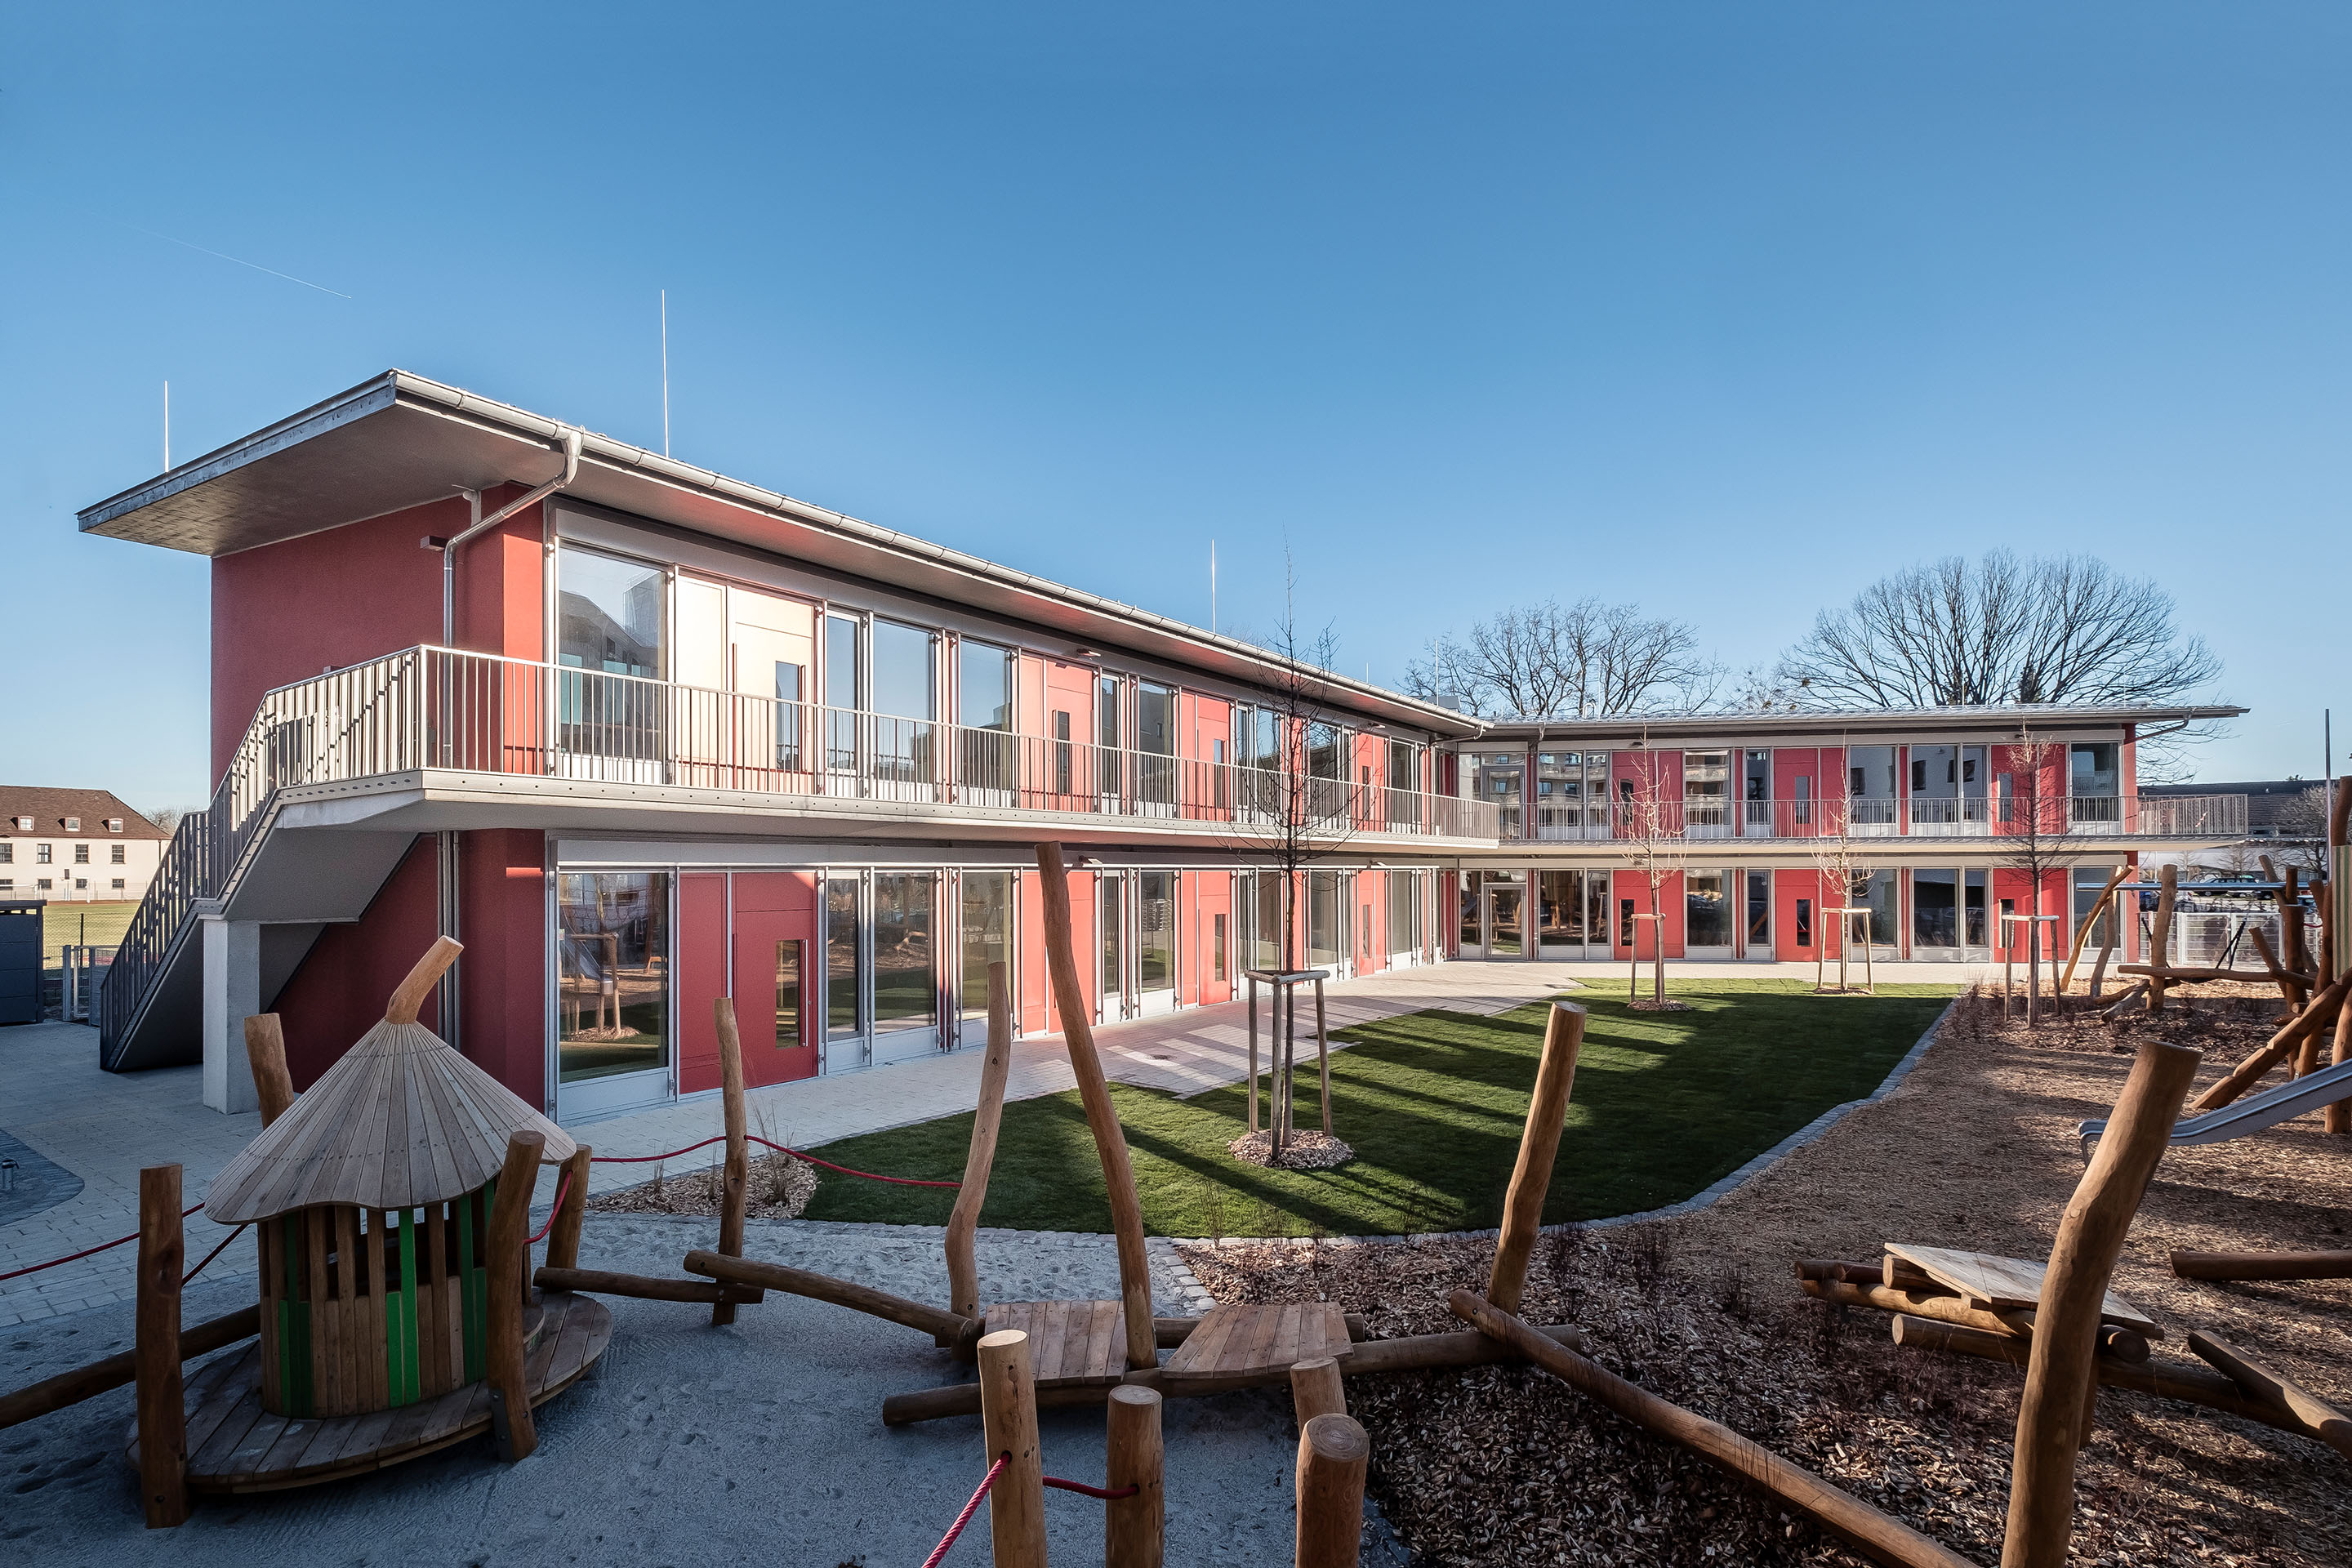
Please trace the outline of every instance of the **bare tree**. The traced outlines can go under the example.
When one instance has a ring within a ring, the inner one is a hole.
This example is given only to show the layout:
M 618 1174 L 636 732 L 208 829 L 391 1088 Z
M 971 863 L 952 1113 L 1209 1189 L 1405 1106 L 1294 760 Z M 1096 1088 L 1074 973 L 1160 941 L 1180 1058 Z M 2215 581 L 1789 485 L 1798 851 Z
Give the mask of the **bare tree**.
M 1685 868 L 1687 858 L 1684 803 L 1663 787 L 1657 753 L 1647 747 L 1646 736 L 1628 789 L 1614 805 L 1617 831 L 1649 889 L 1649 922 L 1654 941 L 1654 991 L 1648 1002 L 1628 1000 L 1633 1006 L 1651 1011 L 1679 1010 L 1685 1005 L 1669 1002 L 1665 994 L 1665 923 L 1663 918 L 1663 889 Z M 1635 949 L 1638 953 L 1638 924 Z
M 176 806 L 165 806 L 153 810 L 143 812 L 142 816 L 160 831 L 168 837 L 174 833 L 179 823 L 186 814 L 184 808 Z
M 1328 772 L 1316 771 L 1323 750 L 1337 747 L 1339 730 L 1329 718 L 1329 669 L 1336 658 L 1336 637 L 1329 626 L 1310 637 L 1301 633 L 1297 620 L 1295 567 L 1286 551 L 1283 619 L 1259 643 L 1276 657 L 1276 673 L 1260 686 L 1265 696 L 1256 706 L 1265 741 L 1252 735 L 1231 768 L 1231 809 L 1223 831 L 1244 862 L 1279 874 L 1280 968 L 1299 971 L 1297 902 L 1310 865 L 1342 848 L 1382 802 L 1365 798 L 1350 781 L 1350 759 L 1337 756 Z M 1281 987 L 1275 995 L 1275 1079 L 1268 1110 L 1269 1158 L 1277 1162 L 1292 1133 L 1295 1100 L 1295 1023 Z
M 1861 905 L 1878 869 L 1861 864 L 1853 834 L 1852 800 L 1848 789 L 1842 787 L 1810 805 L 1817 816 L 1810 843 L 1822 915 L 1834 915 L 1834 929 L 1839 951 L 1840 981 L 1834 994 L 1850 992 L 1849 952 L 1854 918 L 1844 911 Z M 1816 931 L 1816 994 L 1830 994 L 1826 980 L 1827 942 L 1821 940 L 1826 931 Z M 1865 929 L 1865 945 L 1871 935 Z
M 1896 573 L 1864 589 L 1846 608 L 1821 612 L 1811 633 L 1783 655 L 1775 670 L 1779 688 L 1801 707 L 1816 710 L 2066 703 L 2113 703 L 2159 707 L 2185 702 L 2218 678 L 2221 663 L 2202 640 L 2179 628 L 2173 598 L 2149 579 L 2125 576 L 2096 558 L 2082 555 L 2026 558 L 1998 549 L 1973 562 L 1958 555 Z M 2157 752 L 2173 755 L 2179 742 L 2209 735 L 2211 727 L 2189 727 L 2158 741 Z M 2143 747 L 2142 771 L 2154 771 Z
M 2067 758 L 2067 747 L 2021 732 L 2007 750 L 2011 771 L 1997 774 L 1994 831 L 2002 845 L 2002 867 L 2026 875 L 2030 889 L 2027 926 L 2028 970 L 2027 1027 L 2039 1026 L 2043 914 L 2055 914 L 2063 923 L 2067 910 L 2042 910 L 2044 883 L 2050 876 L 2072 867 L 2079 858 L 2070 836 L 2070 804 L 2062 770 Z M 2000 940 L 2006 949 L 2013 939 L 2003 930 Z
M 1698 655 L 1696 631 L 1685 622 L 1643 616 L 1635 605 L 1610 605 L 1591 596 L 1565 606 L 1554 601 L 1504 610 L 1474 624 L 1465 638 L 1440 637 L 1428 662 L 1408 670 L 1408 688 L 1426 698 L 1458 696 L 1482 712 L 1525 719 L 1610 717 L 1645 712 L 1692 710 L 1708 702 L 1720 683 L 1722 669 Z

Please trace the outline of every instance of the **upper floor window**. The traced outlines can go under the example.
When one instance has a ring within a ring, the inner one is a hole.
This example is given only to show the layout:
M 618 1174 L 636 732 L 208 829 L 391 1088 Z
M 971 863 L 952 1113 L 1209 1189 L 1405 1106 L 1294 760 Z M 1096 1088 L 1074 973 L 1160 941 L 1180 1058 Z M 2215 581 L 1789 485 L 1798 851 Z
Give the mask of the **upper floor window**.
M 114 833 L 121 833 L 123 829 L 123 819 L 117 817 L 106 818 L 108 831 Z
M 664 568 L 567 545 L 558 554 L 558 625 L 560 662 L 571 667 L 614 675 L 662 679 L 665 671 L 667 582 Z
M 877 619 L 872 622 L 872 658 L 871 700 L 874 712 L 926 721 L 936 718 L 934 670 L 935 639 L 933 633 L 920 627 Z
M 1013 729 L 1013 658 L 1012 650 L 966 639 L 960 645 L 960 722 L 967 728 L 1006 731 Z
M 2070 747 L 2070 795 L 2076 798 L 2114 798 L 2121 793 L 2117 758 L 2118 747 L 2114 742 L 2075 744 Z
M 1341 731 L 1337 726 L 1318 721 L 1310 723 L 1307 728 L 1307 771 L 1310 776 L 1321 778 L 1339 778 L 1345 776 L 1341 763 Z
M 64 819 L 64 826 L 67 832 L 80 832 L 81 823 L 79 816 L 68 816 Z
M 0 864 L 8 864 L 13 863 L 13 842 L 0 841 Z
M 36 847 L 36 864 L 51 864 L 53 858 L 53 848 L 50 843 L 37 843 Z
M 118 843 L 110 846 L 110 863 L 120 865 L 126 863 L 126 846 Z
M 89 846 L 86 843 L 73 845 L 74 861 L 78 864 L 88 864 L 89 860 Z
M 15 818 L 16 828 L 21 832 L 28 832 L 32 830 L 35 825 L 34 820 L 31 816 L 20 816 Z

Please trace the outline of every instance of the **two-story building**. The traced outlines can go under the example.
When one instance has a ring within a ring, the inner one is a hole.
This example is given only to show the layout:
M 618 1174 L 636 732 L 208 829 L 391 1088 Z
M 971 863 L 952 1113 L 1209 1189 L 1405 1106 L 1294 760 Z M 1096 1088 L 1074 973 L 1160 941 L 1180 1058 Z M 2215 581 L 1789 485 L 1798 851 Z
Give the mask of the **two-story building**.
M 1669 952 L 1805 954 L 1809 844 L 1846 789 L 1885 846 L 1895 948 L 1917 921 L 1958 959 L 1979 949 L 1969 911 L 2005 898 L 2000 838 L 2014 829 L 2013 725 L 2085 750 L 2078 797 L 2102 852 L 2187 843 L 2131 793 L 2133 727 L 2173 713 L 1879 715 L 1502 727 L 913 538 L 426 380 L 394 371 L 84 511 L 84 530 L 211 557 L 213 803 L 183 824 L 106 984 L 100 1059 L 114 1069 L 202 1059 L 208 1104 L 250 1104 L 238 1025 L 265 1007 L 284 1016 L 297 1084 L 307 1084 L 378 1015 L 383 997 L 436 931 L 467 944 L 438 1000 L 442 1034 L 525 1098 L 572 1121 L 716 1089 L 715 997 L 736 997 L 755 1086 L 875 1067 L 977 1042 L 987 964 L 1007 964 L 1019 1028 L 1059 1028 L 1042 951 L 1034 840 L 1067 847 L 1087 1008 L 1101 1023 L 1229 999 L 1241 970 L 1297 960 L 1347 975 L 1457 956 L 1616 953 L 1634 816 L 1706 853 L 1677 863 Z M 1280 873 L 1286 837 L 1307 856 L 1294 880 Z
M 109 791 L 0 784 L 0 899 L 36 899 L 51 902 L 130 901 L 143 899 L 156 873 L 167 836 Z

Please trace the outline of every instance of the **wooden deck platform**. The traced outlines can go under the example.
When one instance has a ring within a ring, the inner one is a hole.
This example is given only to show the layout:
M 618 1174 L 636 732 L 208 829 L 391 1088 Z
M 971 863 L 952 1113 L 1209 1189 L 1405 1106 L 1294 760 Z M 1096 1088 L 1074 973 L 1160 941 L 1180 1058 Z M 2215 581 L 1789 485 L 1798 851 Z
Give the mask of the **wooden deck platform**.
M 1960 1295 L 1967 1303 L 1991 1310 L 2037 1308 L 2045 1269 L 2044 1263 L 1914 1244 L 1885 1243 L 1885 1251 L 1915 1267 Z M 2110 1290 L 2104 1299 L 2101 1320 L 2127 1327 L 2150 1339 L 2164 1339 L 2165 1330 L 2130 1302 Z
M 1282 1371 L 1302 1361 L 1327 1356 L 1343 1360 L 1351 1354 L 1352 1345 L 1342 1310 L 1337 1303 L 1271 1305 L 1232 1304 L 1213 1308 L 1171 1355 L 1160 1370 L 1171 1389 Z
M 243 1493 L 280 1489 L 355 1476 L 445 1447 L 491 1428 L 491 1408 L 486 1384 L 471 1384 L 445 1395 L 387 1411 L 325 1418 L 291 1418 L 267 1413 L 260 1403 L 260 1346 L 255 1344 L 205 1365 L 187 1382 L 187 1487 L 197 1493 Z M 611 1316 L 605 1306 L 586 1296 L 548 1291 L 534 1310 L 525 1369 L 530 1401 L 536 1407 L 576 1381 L 600 1358 L 611 1340 Z M 134 1468 L 139 1459 L 135 1418 L 125 1432 L 125 1451 Z
M 1008 1302 L 991 1306 L 984 1314 L 987 1332 L 1018 1330 L 1029 1334 L 1034 1377 L 1039 1388 L 1099 1386 L 1118 1384 L 1127 1372 L 1127 1340 L 1120 1301 Z

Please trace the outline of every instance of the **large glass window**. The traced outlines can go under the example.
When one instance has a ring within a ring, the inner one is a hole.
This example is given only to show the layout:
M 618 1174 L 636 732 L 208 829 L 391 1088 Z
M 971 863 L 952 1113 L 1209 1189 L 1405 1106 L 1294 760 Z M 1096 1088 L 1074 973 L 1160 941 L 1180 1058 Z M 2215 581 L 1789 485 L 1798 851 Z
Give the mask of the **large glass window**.
M 1527 753 L 1513 752 L 1472 753 L 1476 797 L 1496 804 L 1501 817 L 1500 837 L 1516 838 L 1521 836 L 1522 795 Z
M 967 872 L 961 878 L 961 1007 L 967 1015 L 984 1015 L 987 1007 L 987 970 L 992 962 L 1007 965 L 1007 985 L 1013 985 L 1013 874 L 1008 872 Z
M 862 668 L 858 623 L 852 617 L 828 615 L 825 619 L 824 703 L 828 710 L 827 735 L 828 768 L 837 772 L 855 772 L 858 759 L 857 721 L 855 711 L 861 707 L 860 691 Z
M 827 1032 L 832 1039 L 855 1038 L 861 1031 L 859 887 L 855 878 L 833 878 L 825 882 L 825 914 Z M 834 1062 L 833 1067 L 860 1065 L 849 1062 Z
M 1912 870 L 1913 949 L 1957 949 L 1959 945 L 1958 874 L 1955 869 L 1921 868 Z
M 1724 871 L 1695 869 L 1685 872 L 1685 946 L 1696 949 L 1727 949 L 1731 942 L 1730 914 Z
M 569 667 L 610 674 L 660 679 L 664 671 L 665 569 L 567 545 L 560 551 L 558 605 L 560 662 Z
M 1768 871 L 1750 870 L 1745 874 L 1746 890 L 1746 942 L 1749 956 L 1770 953 L 1771 874 Z
M 1411 871 L 1389 871 L 1388 876 L 1387 924 L 1388 928 L 1388 951 L 1391 955 L 1417 952 L 1420 946 L 1419 929 L 1420 900 L 1422 896 L 1422 873 Z
M 1097 684 L 1097 723 L 1098 790 L 1108 798 L 1123 795 L 1122 681 L 1117 676 L 1099 676 Z
M 874 1014 L 876 1032 L 937 1024 L 939 993 L 934 937 L 935 874 L 920 873 L 877 873 L 874 878 Z
M 1986 896 L 1987 871 L 1981 869 L 1969 869 L 1964 874 L 1963 927 L 1967 947 L 1981 949 L 1989 945 Z
M 1729 752 L 1717 751 L 1684 752 L 1685 831 L 1695 836 L 1719 835 L 1728 831 Z
M 1575 837 L 1582 836 L 1586 768 L 1581 752 L 1539 752 L 1536 753 L 1536 826 L 1538 837 Z
M 1176 977 L 1174 874 L 1147 871 L 1137 874 L 1137 984 L 1139 994 L 1172 989 Z
M 1480 949 L 1484 941 L 1482 923 L 1483 873 L 1475 870 L 1459 873 L 1457 877 L 1457 938 L 1460 947 L 1466 952 Z
M 1255 952 L 1251 967 L 1268 972 L 1281 969 L 1284 962 L 1286 902 L 1284 892 L 1285 877 L 1279 872 L 1260 872 L 1255 878 Z
M 1308 967 L 1336 969 L 1347 951 L 1343 905 L 1339 894 L 1339 873 L 1333 871 L 1309 871 L 1309 900 Z
M 1097 875 L 1098 993 L 1101 1019 L 1112 1022 L 1124 1016 L 1125 975 L 1122 914 L 1123 878 L 1117 872 L 1107 872 Z
M 793 1048 L 803 1044 L 803 955 L 806 943 L 798 940 L 785 940 L 775 942 L 774 1007 L 772 1045 L 777 1048 Z
M 1850 746 L 1846 751 L 1853 828 L 1856 833 L 1870 830 L 1892 832 L 1897 822 L 1896 799 L 1899 792 L 1895 761 L 1896 750 L 1893 745 Z
M 2070 749 L 2069 792 L 2072 821 L 2080 824 L 2119 824 L 2121 819 L 2120 788 L 2116 744 L 2104 743 L 2074 744 Z
M 567 873 L 559 878 L 560 964 L 559 1078 L 568 1084 L 620 1074 L 667 1068 L 668 1062 L 669 970 L 667 925 L 669 879 L 666 873 Z
M 1548 870 L 1539 873 L 1539 942 L 1545 945 L 1581 945 L 1584 941 L 1584 905 L 1580 883 L 1583 873 L 1571 870 Z
M 929 782 L 932 777 L 932 721 L 935 717 L 934 639 L 929 630 L 877 619 L 872 623 L 871 679 L 876 777 L 901 782 Z
M 1171 688 L 1139 681 L 1136 689 L 1136 750 L 1138 756 L 1137 798 L 1147 803 L 1169 805 L 1176 800 L 1176 781 L 1174 762 L 1176 694 Z
M 1868 909 L 1866 940 L 1874 946 L 1893 947 L 1899 939 L 1896 922 L 1897 895 L 1895 876 L 1892 870 L 1883 869 L 1874 873 L 1855 876 L 1852 902 L 1853 907 Z M 1840 930 L 1852 930 L 1862 923 L 1858 917 L 1840 917 L 1853 921 Z
M 960 645 L 959 721 L 963 728 L 962 782 L 971 788 L 1010 791 L 1016 780 L 1013 731 L 1014 656 L 1010 650 L 968 640 Z

